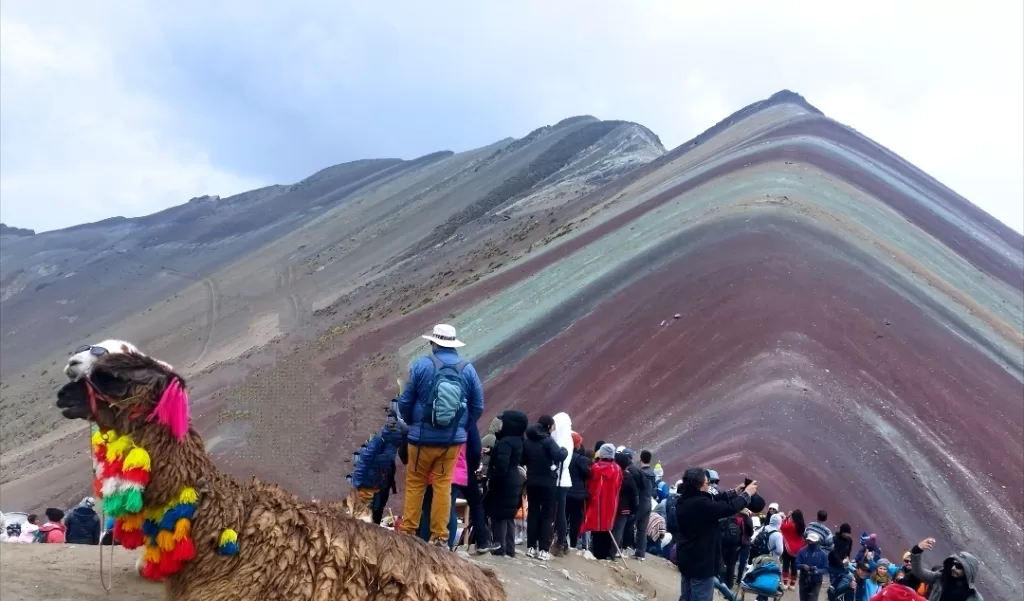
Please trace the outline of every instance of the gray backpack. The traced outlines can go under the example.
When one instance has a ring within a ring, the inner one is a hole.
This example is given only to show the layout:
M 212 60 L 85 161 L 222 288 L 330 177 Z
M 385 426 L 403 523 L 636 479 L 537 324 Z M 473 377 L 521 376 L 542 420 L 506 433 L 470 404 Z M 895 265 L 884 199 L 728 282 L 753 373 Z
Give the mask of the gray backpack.
M 430 356 L 435 368 L 435 373 L 430 400 L 428 402 L 428 418 L 430 425 L 436 428 L 448 428 L 454 425 L 457 429 L 462 413 L 466 406 L 466 395 L 462 384 L 461 373 L 468 362 L 461 361 L 453 365 L 445 364 L 435 355 Z

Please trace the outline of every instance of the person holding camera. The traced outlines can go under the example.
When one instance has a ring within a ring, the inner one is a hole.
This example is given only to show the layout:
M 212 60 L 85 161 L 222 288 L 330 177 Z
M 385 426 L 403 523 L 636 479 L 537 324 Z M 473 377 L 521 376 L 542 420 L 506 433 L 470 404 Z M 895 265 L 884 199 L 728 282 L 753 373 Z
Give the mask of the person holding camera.
M 721 560 L 721 549 L 719 521 L 737 514 L 749 504 L 752 496 L 757 493 L 757 482 L 753 481 L 735 494 L 717 501 L 710 491 L 710 480 L 707 471 L 702 468 L 688 468 L 684 474 L 682 490 L 677 502 L 676 517 L 678 536 L 677 541 L 676 562 L 681 574 L 681 590 L 680 601 L 712 601 L 716 578 Z

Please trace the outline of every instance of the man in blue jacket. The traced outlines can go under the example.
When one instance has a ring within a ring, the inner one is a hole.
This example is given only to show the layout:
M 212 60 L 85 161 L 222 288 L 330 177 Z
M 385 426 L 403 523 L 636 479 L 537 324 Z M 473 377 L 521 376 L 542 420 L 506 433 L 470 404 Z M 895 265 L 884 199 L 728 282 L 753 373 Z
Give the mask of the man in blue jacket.
M 482 385 L 472 364 L 462 359 L 455 349 L 465 345 L 457 339 L 455 327 L 445 324 L 437 324 L 430 335 L 422 336 L 431 343 L 431 354 L 418 359 L 411 365 L 409 380 L 399 400 L 399 413 L 408 426 L 409 463 L 407 471 L 403 521 L 400 530 L 414 535 L 419 527 L 424 494 L 429 483 L 433 490 L 430 518 L 431 544 L 447 547 L 452 477 L 460 446 L 466 442 L 469 424 L 475 425 L 483 412 L 484 404 Z

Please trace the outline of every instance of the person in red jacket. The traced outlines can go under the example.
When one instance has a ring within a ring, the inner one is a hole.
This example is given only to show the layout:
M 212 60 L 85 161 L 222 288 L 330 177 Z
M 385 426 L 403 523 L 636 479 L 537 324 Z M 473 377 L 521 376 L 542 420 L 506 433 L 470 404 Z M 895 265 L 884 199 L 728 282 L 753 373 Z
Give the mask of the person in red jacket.
M 65 513 L 59 509 L 53 508 L 48 508 L 45 512 L 48 521 L 39 527 L 36 537 L 36 542 L 49 543 L 64 543 L 66 527 L 62 522 Z
M 605 443 L 599 448 L 597 460 L 591 467 L 591 476 L 587 481 L 588 499 L 586 504 L 584 521 L 580 533 L 592 532 L 591 552 L 598 559 L 614 558 L 611 531 L 618 513 L 619 493 L 623 478 L 623 471 L 615 462 L 615 445 Z
M 795 509 L 783 520 L 780 530 L 783 537 L 784 551 L 781 558 L 782 562 L 782 577 L 784 590 L 796 590 L 799 575 L 796 567 L 795 558 L 805 544 L 804 535 L 806 525 L 801 509 Z
M 881 589 L 871 597 L 869 601 L 928 601 L 911 588 L 898 583 L 893 583 Z

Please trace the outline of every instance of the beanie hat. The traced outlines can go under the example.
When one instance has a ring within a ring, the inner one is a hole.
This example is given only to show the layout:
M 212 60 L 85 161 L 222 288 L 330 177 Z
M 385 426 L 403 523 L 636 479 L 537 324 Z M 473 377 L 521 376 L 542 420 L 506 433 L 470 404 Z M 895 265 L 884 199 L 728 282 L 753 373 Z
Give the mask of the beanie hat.
M 654 474 L 657 479 L 661 479 L 664 475 L 664 471 L 660 463 L 657 463 L 653 469 Z
M 598 454 L 600 459 L 614 459 L 615 453 L 615 447 L 609 443 L 604 443 L 600 448 Z
M 582 446 L 583 441 L 582 436 L 578 433 L 574 431 L 570 433 L 573 441 L 574 448 L 578 448 Z

